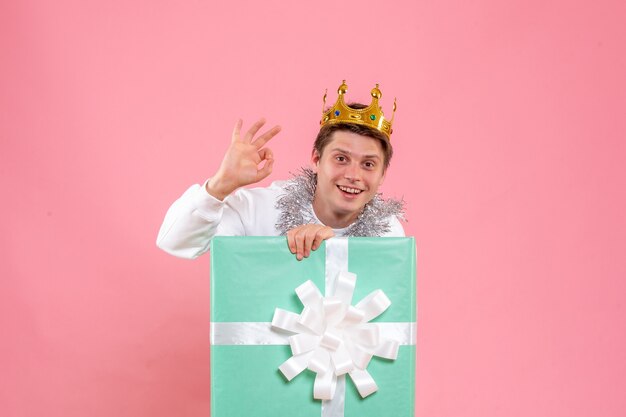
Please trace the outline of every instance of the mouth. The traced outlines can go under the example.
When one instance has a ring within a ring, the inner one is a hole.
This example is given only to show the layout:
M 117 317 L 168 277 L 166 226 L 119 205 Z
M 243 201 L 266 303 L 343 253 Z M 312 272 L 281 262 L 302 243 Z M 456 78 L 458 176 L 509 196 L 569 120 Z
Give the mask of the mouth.
M 343 186 L 341 185 L 337 185 L 337 187 L 343 194 L 348 196 L 351 197 L 355 197 L 364 191 L 360 189 L 356 188 Z

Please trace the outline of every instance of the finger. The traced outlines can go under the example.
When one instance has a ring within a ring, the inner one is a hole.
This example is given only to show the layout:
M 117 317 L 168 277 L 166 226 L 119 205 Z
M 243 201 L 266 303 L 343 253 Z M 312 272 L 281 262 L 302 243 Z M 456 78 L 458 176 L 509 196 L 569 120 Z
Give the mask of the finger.
M 264 118 L 262 118 L 255 122 L 252 126 L 246 133 L 244 139 L 244 141 L 249 143 L 253 140 L 252 139 L 254 136 L 265 123 L 266 122 Z
M 303 254 L 306 259 L 310 256 L 311 249 L 317 234 L 316 232 L 316 228 L 314 227 L 309 227 L 305 234 L 304 245 L 304 249 Z
M 297 260 L 302 260 L 303 258 L 304 252 L 305 238 L 305 234 L 301 228 L 300 230 L 296 230 L 295 236 L 294 237 L 296 248 L 296 256 Z
M 243 122 L 242 119 L 239 119 L 236 123 L 234 127 L 231 139 L 232 142 L 234 142 L 238 141 L 240 137 L 240 133 Z
M 320 246 L 322 241 L 326 240 L 335 236 L 334 232 L 331 227 L 326 226 L 321 229 L 318 232 L 316 236 L 316 240 L 314 243 L 313 250 L 316 250 Z
M 334 230 L 333 229 L 329 227 L 325 227 L 324 230 L 323 236 L 324 240 L 330 239 L 331 238 L 335 236 Z
M 258 153 L 260 160 L 273 160 L 273 151 L 269 148 L 263 148 L 258 151 Z
M 334 236 L 334 234 L 333 230 L 329 227 L 323 227 L 316 233 L 314 241 L 312 246 L 312 250 L 317 250 L 323 241 L 330 238 Z
M 252 142 L 257 148 L 258 149 L 262 148 L 266 143 L 280 132 L 282 128 L 277 125 L 268 131 L 264 133 L 255 140 Z
M 296 252 L 295 233 L 293 228 L 292 230 L 287 233 L 287 242 L 289 249 L 292 254 L 295 254 Z
M 257 171 L 257 182 L 262 180 L 270 175 L 273 169 L 274 160 L 271 158 L 267 159 L 266 160 L 266 161 L 261 169 Z
M 322 230 L 321 230 L 317 232 L 314 238 L 311 248 L 313 250 L 317 250 L 321 244 L 321 243 L 324 239 L 322 232 Z

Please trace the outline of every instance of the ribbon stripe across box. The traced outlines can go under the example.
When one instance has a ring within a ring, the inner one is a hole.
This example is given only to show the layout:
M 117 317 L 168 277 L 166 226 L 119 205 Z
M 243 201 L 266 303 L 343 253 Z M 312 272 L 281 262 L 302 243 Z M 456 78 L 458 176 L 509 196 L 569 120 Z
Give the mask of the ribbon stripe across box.
M 413 238 L 334 238 L 327 241 L 308 258 L 298 262 L 289 251 L 284 237 L 215 237 L 211 244 L 211 413 L 213 417 L 236 416 L 320 416 L 324 417 L 361 416 L 413 416 L 414 405 L 415 313 L 415 247 Z M 397 357 L 393 360 L 373 356 L 366 368 L 379 390 L 363 399 L 351 379 L 345 375 L 338 376 L 333 400 L 315 400 L 313 396 L 316 374 L 306 369 L 289 381 L 278 368 L 294 355 L 288 337 L 295 335 L 270 326 L 276 309 L 289 311 L 299 315 L 303 310 L 303 304 L 294 290 L 309 281 L 304 287 L 316 286 L 322 294 L 333 295 L 339 270 L 356 274 L 352 306 L 376 290 L 382 290 L 391 303 L 387 309 L 369 323 L 379 323 L 380 336 L 398 340 Z

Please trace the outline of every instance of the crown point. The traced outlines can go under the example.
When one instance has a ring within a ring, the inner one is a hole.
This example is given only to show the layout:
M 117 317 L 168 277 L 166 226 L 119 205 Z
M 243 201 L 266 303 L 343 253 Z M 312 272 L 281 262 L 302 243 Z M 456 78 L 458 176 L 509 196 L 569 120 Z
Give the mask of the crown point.
M 327 90 L 326 88 L 323 98 L 322 113 L 324 113 L 325 109 L 327 94 Z
M 378 87 L 378 84 L 376 84 L 376 87 L 371 90 L 371 94 L 373 98 L 380 99 L 382 96 L 382 94 Z
M 347 92 L 348 88 L 348 87 L 345 80 L 343 80 L 341 85 L 339 86 L 338 90 L 338 94 L 343 95 Z

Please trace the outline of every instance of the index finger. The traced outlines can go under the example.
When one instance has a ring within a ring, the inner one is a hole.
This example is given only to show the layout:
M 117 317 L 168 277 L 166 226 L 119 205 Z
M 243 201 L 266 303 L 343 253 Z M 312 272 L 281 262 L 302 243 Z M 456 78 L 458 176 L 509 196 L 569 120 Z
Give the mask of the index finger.
M 244 141 L 250 143 L 252 142 L 252 139 L 264 124 L 265 124 L 266 120 L 263 118 L 261 118 L 253 124 L 250 128 L 246 133 L 244 137 Z
M 240 136 L 240 132 L 243 122 L 243 120 L 242 119 L 238 119 L 233 129 L 231 140 L 233 142 L 235 142 L 239 140 Z
M 262 147 L 271 139 L 281 131 L 281 127 L 278 125 L 276 125 L 268 131 L 263 134 L 251 143 L 253 144 L 259 149 Z

